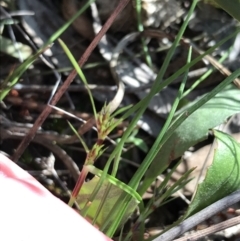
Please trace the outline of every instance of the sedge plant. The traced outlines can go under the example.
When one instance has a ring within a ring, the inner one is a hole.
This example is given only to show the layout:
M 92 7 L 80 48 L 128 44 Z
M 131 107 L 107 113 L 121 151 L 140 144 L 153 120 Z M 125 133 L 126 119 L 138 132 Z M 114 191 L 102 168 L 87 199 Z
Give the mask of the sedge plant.
M 197 81 L 193 86 L 186 90 L 185 86 L 189 69 L 202 59 L 205 55 L 211 54 L 214 50 L 239 33 L 239 29 L 206 51 L 195 59 L 191 59 L 191 47 L 185 66 L 176 71 L 173 75 L 164 80 L 164 76 L 171 59 L 182 37 L 198 1 L 193 0 L 187 16 L 178 33 L 153 84 L 149 93 L 134 106 L 122 108 L 114 113 L 110 113 L 107 105 L 104 105 L 101 111 L 97 114 L 91 91 L 87 88 L 92 106 L 99 138 L 92 147 L 88 148 L 80 136 L 78 136 L 87 153 L 86 159 L 76 185 L 69 201 L 69 206 L 78 203 L 81 215 L 91 218 L 93 224 L 97 224 L 100 230 L 111 238 L 138 206 L 140 213 L 139 217 L 135 224 L 140 230 L 144 231 L 144 221 L 155 208 L 161 206 L 169 200 L 173 194 L 189 182 L 190 170 L 174 184 L 169 186 L 168 182 L 176 166 L 168 173 L 160 186 L 156 188 L 154 198 L 144 207 L 141 197 L 159 175 L 167 169 L 172 160 L 179 157 L 189 148 L 207 137 L 208 130 L 224 122 L 226 118 L 240 112 L 239 100 L 239 91 L 230 83 L 240 75 L 240 70 L 238 69 L 207 94 L 177 112 L 181 100 L 198 85 Z M 147 108 L 151 99 L 165 87 L 184 74 L 184 76 L 171 110 L 161 131 L 136 172 L 128 184 L 123 183 L 116 178 L 120 160 L 124 146 L 133 132 L 137 123 Z M 224 143 L 233 143 L 227 145 L 230 151 L 226 154 L 233 164 L 223 163 L 228 167 L 223 176 L 227 181 L 217 178 L 219 185 L 223 183 L 228 192 L 233 192 L 240 188 L 240 181 L 236 171 L 234 165 L 235 156 L 239 157 L 240 147 L 235 142 L 224 135 L 214 132 L 215 136 Z M 195 201 L 193 200 L 188 212 L 179 222 L 229 193 L 225 192 L 216 192 L 212 179 L 216 179 L 216 171 L 222 163 L 218 164 L 220 154 L 215 158 L 217 164 L 206 180 L 207 184 L 211 186 L 207 193 L 203 186 L 199 188 L 201 195 L 197 193 Z M 9 83 L 0 96 L 2 100 L 30 65 L 51 43 L 57 39 L 60 35 L 89 5 L 93 1 L 89 1 L 72 19 L 50 38 L 48 42 L 33 56 L 29 58 L 8 77 L 4 83 Z M 131 117 L 131 121 L 114 149 L 110 155 L 103 170 L 97 169 L 94 165 L 95 161 L 101 156 L 106 149 L 104 141 L 114 128 L 125 119 Z M 71 53 L 65 44 L 59 40 L 62 47 L 86 87 L 88 86 L 85 76 Z M 85 182 L 86 177 L 89 172 L 95 175 L 90 182 Z M 206 201 L 200 196 L 208 196 L 213 192 L 213 198 Z M 130 232 L 120 240 L 130 240 L 132 232 Z M 210 112 L 217 113 L 210 119 L 206 119 Z M 144 51 L 149 64 L 151 64 L 146 51 Z M 230 177 L 229 173 L 236 173 Z M 113 169 L 109 172 L 111 164 Z M 139 31 L 141 24 L 139 19 Z M 204 75 L 199 82 L 203 81 Z M 73 131 L 78 134 L 72 126 Z M 228 107 L 222 108 L 225 104 Z M 140 2 L 136 2 L 138 7 Z
M 191 115 L 203 106 L 217 94 L 222 91 L 239 75 L 239 71 L 237 70 L 211 92 L 195 103 L 177 117 L 174 115 L 178 106 L 179 102 L 187 92 L 184 92 L 184 81 L 180 87 L 179 94 L 175 101 L 164 126 L 153 146 L 128 185 L 129 188 L 136 191 L 141 195 L 142 195 L 155 179 L 160 174 L 167 168 L 169 164 L 167 156 L 160 159 L 158 155 L 161 150 L 168 141 L 170 137 L 174 135 L 176 131 Z M 163 81 L 163 77 L 169 62 L 184 32 L 191 14 L 198 1 L 194 1 L 188 15 L 174 43 L 173 44 L 150 92 L 145 98 L 125 112 L 120 120 L 123 120 L 133 114 L 135 115 L 132 121 L 124 133 L 120 141 L 110 156 L 106 165 L 102 172 L 96 171 L 90 168 L 88 170 L 101 177 L 95 184 L 94 190 L 87 200 L 84 207 L 84 216 L 87 212 L 87 210 L 94 200 L 98 192 L 101 192 L 101 186 L 104 185 L 104 180 L 110 179 L 108 172 L 110 166 L 113 161 L 113 169 L 111 174 L 111 178 L 114 178 L 117 172 L 119 162 L 124 144 L 134 129 L 137 122 L 147 107 L 149 102 L 154 95 L 170 83 L 176 78 L 182 74 L 187 73 L 188 69 L 199 61 L 206 55 L 211 53 L 215 49 L 229 39 L 235 36 L 240 31 L 238 30 L 211 48 L 202 55 L 191 61 L 188 58 L 188 63 L 165 81 Z M 98 223 L 102 231 L 111 237 L 123 222 L 121 221 L 126 218 L 125 214 L 129 208 L 132 198 L 127 191 L 118 193 L 119 196 L 116 202 L 110 206 L 112 208 L 102 223 Z M 152 205 L 161 205 L 176 191 L 188 182 L 188 175 L 191 169 L 181 180 L 166 191 L 166 193 L 156 202 L 152 202 Z M 103 198 L 98 206 L 102 208 L 107 201 L 108 194 L 112 192 L 110 186 L 104 189 L 105 194 L 101 196 Z M 142 203 L 140 203 L 140 209 L 142 213 L 139 220 L 142 220 L 149 215 L 149 206 L 144 208 Z M 167 185 L 167 181 L 170 177 L 169 175 L 161 187 L 161 191 Z M 193 143 L 203 138 L 202 133 L 201 132 L 197 140 L 192 140 L 189 142 Z M 221 117 L 223 122 L 230 113 L 226 113 Z M 184 142 L 183 145 L 180 149 L 186 150 L 189 146 L 186 147 Z M 207 123 L 205 127 L 210 128 L 215 126 L 211 122 L 209 127 Z M 238 112 L 239 108 L 232 110 L 231 114 Z M 108 116 L 108 122 L 111 123 L 110 116 Z M 126 239 L 130 238 L 131 234 L 130 232 Z M 116 181 L 115 185 L 122 185 Z M 98 208 L 96 212 L 100 213 Z M 94 145 L 94 149 L 96 150 L 96 146 Z M 194 89 L 194 85 L 191 89 Z

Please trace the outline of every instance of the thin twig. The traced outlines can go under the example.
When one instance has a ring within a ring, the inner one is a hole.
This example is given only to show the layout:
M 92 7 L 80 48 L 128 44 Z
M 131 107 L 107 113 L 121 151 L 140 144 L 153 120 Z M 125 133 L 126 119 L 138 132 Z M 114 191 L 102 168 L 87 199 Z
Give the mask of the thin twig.
M 233 226 L 240 224 L 240 216 L 238 216 L 233 218 L 232 218 L 212 226 L 204 229 L 200 231 L 198 231 L 194 233 L 178 239 L 173 240 L 175 241 L 194 241 L 198 240 L 203 237 L 208 235 L 211 234 L 215 233 Z
M 74 162 L 70 156 L 68 156 L 66 152 L 58 146 L 54 144 L 53 143 L 53 142 L 48 140 L 40 135 L 36 135 L 34 139 L 33 138 L 33 142 L 39 144 L 43 146 L 49 150 L 62 161 L 65 166 L 67 167 L 71 174 L 75 181 L 76 179 L 77 181 L 79 174 L 79 169 L 75 162 Z M 10 139 L 22 140 L 22 139 L 25 134 L 26 133 L 20 132 L 14 131 L 14 132 L 7 130 L 3 128 L 0 128 L 1 136 L 1 140 Z M 28 130 L 26 127 L 25 130 Z
M 155 239 L 152 241 L 170 241 L 174 240 L 174 238 L 178 237 L 199 224 L 204 221 L 208 219 L 217 213 L 240 201 L 240 190 L 237 191 L 210 205 L 204 209 L 188 218 L 178 225 L 167 231 L 159 236 Z
M 216 60 L 215 58 L 210 55 L 207 55 L 202 58 L 206 60 L 210 63 L 210 64 L 214 66 L 220 73 L 227 77 L 231 75 L 232 73 L 229 69 Z M 184 42 L 188 42 L 193 46 L 194 50 L 198 52 L 199 54 L 203 54 L 205 52 L 199 48 L 190 40 L 184 40 Z M 233 84 L 234 83 L 236 87 L 240 89 L 240 79 L 238 78 L 237 78 L 233 80 Z
M 0 20 L 8 19 L 12 19 L 12 17 L 25 16 L 31 16 L 35 14 L 33 11 L 21 10 L 19 11 L 14 11 L 9 13 L 10 16 L 5 16 L 7 15 L 1 16 L 0 15 Z

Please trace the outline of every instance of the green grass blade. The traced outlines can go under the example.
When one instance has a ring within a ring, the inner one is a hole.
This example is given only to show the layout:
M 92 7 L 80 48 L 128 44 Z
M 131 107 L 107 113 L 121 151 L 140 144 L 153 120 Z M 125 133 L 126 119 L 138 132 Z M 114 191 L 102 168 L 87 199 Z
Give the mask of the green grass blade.
M 144 112 L 148 106 L 149 103 L 152 97 L 155 95 L 156 89 L 160 84 L 165 73 L 168 65 L 173 54 L 186 28 L 191 15 L 196 6 L 198 0 L 194 0 L 187 17 L 179 32 L 179 33 L 173 44 L 173 45 L 170 50 L 170 52 L 167 56 L 161 69 L 156 79 L 155 83 L 154 83 L 148 96 L 147 96 L 141 101 L 139 103 L 140 106 L 134 107 L 136 108 L 140 108 L 135 115 L 135 116 L 127 129 L 124 134 L 119 144 L 112 154 L 109 158 L 105 168 L 106 168 L 107 171 L 109 167 L 111 162 L 117 153 L 121 152 L 122 149 L 125 142 L 135 127 L 137 123 L 137 122 Z M 121 220 L 126 210 L 128 201 L 127 197 L 123 197 L 122 201 L 120 202 L 118 208 L 122 204 L 121 208 L 118 213 L 118 218 L 114 224 L 114 226 L 116 226 L 117 220 Z M 137 174 L 141 174 L 136 176 L 134 174 L 134 179 L 131 180 L 129 184 L 133 189 L 137 189 L 140 177 L 140 176 L 144 174 L 138 172 Z M 114 231 L 112 228 L 110 231 L 110 229 L 105 232 L 111 237 L 113 235 Z M 147 165 L 144 167 L 140 169 L 146 171 L 147 167 Z M 187 68 L 185 68 L 184 71 L 185 72 Z M 118 163 L 115 165 L 118 166 Z M 149 163 L 148 163 L 149 166 L 151 164 Z
M 149 151 L 142 164 L 138 169 L 134 176 L 130 182 L 129 185 L 130 185 L 134 188 L 137 188 L 142 178 L 151 164 L 153 160 L 156 155 L 156 150 L 158 150 L 163 144 L 162 145 L 162 140 L 166 133 L 172 121 L 180 101 L 182 97 L 186 82 L 188 73 L 188 71 L 186 71 L 185 75 L 181 84 L 176 98 L 166 121 L 162 129 L 150 151 Z M 192 52 L 192 48 L 190 48 L 188 57 L 187 61 L 188 63 L 192 60 L 190 60 Z M 162 172 L 166 167 L 165 163 L 161 167 L 161 163 L 160 162 L 158 167 Z M 149 181 L 145 181 L 144 186 L 150 186 L 151 184 Z M 143 194 L 142 191 L 141 194 Z
M 208 77 L 216 70 L 214 69 L 216 68 L 212 67 L 197 80 L 196 80 L 190 88 L 186 91 L 185 92 L 182 97 L 183 98 L 185 97 L 194 89 Z M 222 62 L 229 56 L 230 50 L 231 49 L 233 48 L 231 47 L 228 52 L 223 55 L 219 60 L 218 62 L 220 63 L 224 63 Z
M 143 26 L 141 14 L 142 12 L 141 0 L 135 0 L 136 8 L 137 19 L 138 29 L 139 32 L 143 32 L 144 30 L 144 26 Z M 152 62 L 151 56 L 150 56 L 148 47 L 144 38 L 141 38 L 142 45 L 144 54 L 146 61 L 146 62 L 151 69 L 153 65 Z
M 155 161 L 156 163 L 159 158 L 161 159 L 161 165 L 165 165 L 165 167 L 168 163 L 168 159 L 167 161 L 165 156 L 163 160 L 163 158 L 158 157 L 158 153 L 161 148 L 166 142 L 173 134 L 176 129 L 192 114 L 210 100 L 217 94 L 225 88 L 236 78 L 240 75 L 240 70 L 236 70 L 232 75 L 227 78 L 222 82 L 214 89 L 209 93 L 207 94 L 180 115 L 172 124 L 169 128 L 162 140 L 162 146 L 157 148 L 154 154 L 155 156 Z M 153 172 L 154 166 L 150 166 L 149 170 L 145 174 L 147 181 L 144 181 L 142 186 L 140 187 L 139 192 L 141 195 L 147 190 L 149 183 L 153 183 L 152 182 L 158 174 L 158 169 L 157 171 L 155 166 L 156 173 L 154 170 Z M 213 126 L 209 126 L 210 129 Z M 232 112 L 236 111 L 238 110 L 232 110 L 234 111 Z
M 89 150 L 86 144 L 83 139 L 79 134 L 72 124 L 68 121 L 67 121 L 69 126 L 70 126 L 71 129 L 78 138 L 83 146 L 84 149 L 86 153 L 89 153 Z
M 58 40 L 60 44 L 70 61 L 77 72 L 79 76 L 83 82 L 87 90 L 92 106 L 95 118 L 97 117 L 97 113 L 93 97 L 90 89 L 89 89 L 87 81 L 80 67 L 72 54 L 68 48 L 65 44 L 61 39 L 58 39 Z
M 52 35 L 44 45 L 44 46 L 46 45 L 50 45 L 48 44 L 52 43 L 57 40 L 64 31 L 79 17 L 82 13 L 86 11 L 86 9 L 96 0 L 88 0 L 82 7 L 82 8 L 78 10 L 76 14 L 69 19 L 63 26 Z

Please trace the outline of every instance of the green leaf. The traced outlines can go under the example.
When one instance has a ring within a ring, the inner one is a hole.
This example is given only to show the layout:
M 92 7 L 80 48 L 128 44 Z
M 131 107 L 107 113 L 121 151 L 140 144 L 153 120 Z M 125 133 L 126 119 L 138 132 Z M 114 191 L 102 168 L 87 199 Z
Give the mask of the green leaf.
M 209 2 L 220 7 L 233 17 L 239 21 L 240 21 L 240 0 L 209 0 L 206 2 Z
M 92 220 L 95 220 L 100 230 L 102 226 L 107 222 L 111 225 L 115 218 L 115 215 L 109 215 L 112 209 L 114 209 L 115 205 L 119 198 L 124 192 L 132 198 L 128 206 L 127 212 L 125 213 L 122 222 L 123 224 L 126 220 L 133 212 L 141 200 L 141 198 L 136 191 L 135 191 L 127 185 L 123 183 L 117 179 L 107 174 L 107 178 L 104 180 L 102 185 L 98 191 L 97 195 L 95 197 L 94 201 L 89 204 L 88 201 L 92 194 L 100 179 L 98 176 L 94 176 L 94 178 L 89 181 L 84 183 L 77 197 L 77 202 L 79 205 L 80 209 L 82 209 L 89 205 L 86 216 Z M 101 209 L 99 213 L 96 218 L 96 214 L 99 210 L 99 206 Z M 102 202 L 104 197 L 106 199 Z M 106 197 L 106 191 L 108 192 Z
M 14 43 L 11 39 L 6 38 L 0 35 L 0 43 L 1 41 L 0 47 L 0 51 L 15 58 L 19 58 L 19 54 L 21 54 L 22 59 L 24 60 L 28 58 L 32 53 L 32 49 L 30 47 L 19 42 Z
M 174 132 L 163 145 L 160 149 L 153 161 L 145 176 L 145 180 L 152 180 L 152 177 L 155 177 L 164 170 L 159 170 L 160 163 L 163 168 L 167 166 L 171 161 L 181 156 L 187 149 L 196 144 L 206 139 L 208 135 L 208 130 L 217 126 L 225 121 L 229 117 L 236 113 L 240 112 L 240 91 L 232 85 L 230 85 L 223 91 L 218 94 L 194 112 L 181 124 L 177 128 Z
M 93 97 L 90 88 L 89 90 L 87 79 L 86 79 L 84 74 L 78 63 L 69 49 L 64 42 L 60 39 L 58 39 L 58 41 L 73 66 L 78 74 L 80 78 L 83 82 L 88 92 L 89 97 L 91 102 L 94 114 L 95 119 L 97 118 L 97 114 L 95 105 Z
M 131 142 L 141 150 L 146 153 L 147 153 L 148 149 L 149 149 L 146 143 L 143 139 L 131 136 L 130 137 L 128 141 L 129 142 Z
M 216 146 L 213 162 L 209 168 L 204 181 L 200 184 L 198 186 L 196 194 L 187 212 L 186 217 L 190 216 L 217 201 L 237 190 L 240 189 L 240 144 L 235 141 L 232 137 L 222 132 L 214 130 L 214 134 L 217 140 L 217 148 Z

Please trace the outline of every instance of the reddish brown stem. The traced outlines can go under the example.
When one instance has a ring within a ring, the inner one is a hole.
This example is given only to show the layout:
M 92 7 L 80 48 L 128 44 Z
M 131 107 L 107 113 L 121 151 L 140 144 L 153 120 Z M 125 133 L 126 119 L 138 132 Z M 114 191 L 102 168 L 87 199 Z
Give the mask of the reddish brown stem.
M 72 196 L 75 200 L 76 198 L 77 197 L 82 186 L 85 180 L 88 173 L 88 171 L 86 167 L 87 166 L 83 166 L 83 168 L 80 174 L 73 190 L 72 195 Z

